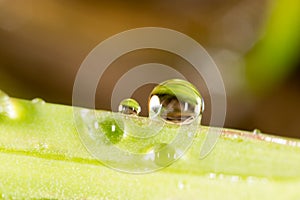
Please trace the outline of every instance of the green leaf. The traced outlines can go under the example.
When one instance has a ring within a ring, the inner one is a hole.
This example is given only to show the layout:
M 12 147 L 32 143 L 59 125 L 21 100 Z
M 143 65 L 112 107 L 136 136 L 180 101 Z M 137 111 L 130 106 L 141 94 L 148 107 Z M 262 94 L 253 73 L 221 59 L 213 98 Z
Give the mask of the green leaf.
M 17 99 L 10 99 L 18 115 L 14 119 L 6 116 L 0 118 L 0 192 L 4 199 L 40 198 L 53 199 L 246 199 L 298 199 L 300 195 L 300 145 L 300 141 L 296 140 L 236 130 L 223 129 L 220 137 L 213 151 L 205 159 L 199 159 L 201 146 L 209 128 L 205 127 L 199 128 L 194 143 L 184 157 L 170 166 L 160 171 L 143 175 L 135 175 L 118 172 L 102 165 L 99 161 L 89 154 L 81 142 L 77 133 L 73 116 L 73 108 L 69 106 L 33 103 L 29 101 Z M 102 116 L 109 119 L 111 112 L 99 111 Z M 166 135 L 173 133 L 167 128 L 162 131 Z M 138 117 L 134 120 L 141 121 L 146 119 Z

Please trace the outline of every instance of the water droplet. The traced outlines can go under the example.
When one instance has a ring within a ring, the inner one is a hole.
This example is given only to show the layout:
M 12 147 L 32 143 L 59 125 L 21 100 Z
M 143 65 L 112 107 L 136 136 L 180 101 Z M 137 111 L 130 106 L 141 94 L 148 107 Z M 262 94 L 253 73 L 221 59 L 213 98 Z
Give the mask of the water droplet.
M 149 117 L 152 119 L 159 117 L 168 122 L 183 124 L 189 124 L 197 118 L 201 117 L 201 115 L 204 109 L 204 103 L 202 98 L 195 86 L 188 82 L 184 80 L 176 79 L 172 79 L 164 82 L 155 87 L 152 91 L 150 95 L 149 102 Z
M 35 147 L 36 150 L 39 151 L 46 151 L 49 147 L 47 143 L 40 142 L 42 143 L 38 143 Z
M 178 183 L 178 187 L 180 190 L 184 189 L 185 185 L 182 181 L 179 181 Z
M 122 100 L 119 105 L 118 111 L 124 114 L 134 115 L 138 115 L 141 111 L 141 108 L 139 104 L 136 100 L 129 98 Z
M 156 145 L 154 148 L 155 156 L 154 160 L 157 165 L 162 166 L 166 166 L 170 164 L 174 161 L 176 160 L 176 153 L 175 149 L 171 146 L 166 144 L 167 143 L 163 143 Z
M 99 124 L 96 120 L 96 122 L 94 122 L 94 127 L 95 129 L 99 129 Z
M 262 132 L 258 129 L 254 129 L 253 132 L 253 134 L 257 135 L 258 134 Z
M 7 94 L 0 90 L 0 115 L 3 115 L 13 119 L 17 117 L 17 113 L 13 104 L 10 98 Z
M 237 182 L 241 179 L 240 178 L 239 176 L 231 176 L 231 182 Z
M 43 99 L 39 98 L 34 98 L 34 100 L 33 98 L 31 102 L 34 104 L 38 104 L 42 105 L 46 103 L 45 102 Z
M 214 173 L 209 173 L 209 178 L 212 179 L 216 179 L 217 175 Z
M 221 179 L 221 180 L 225 178 L 226 177 L 222 174 L 219 174 L 219 179 Z
M 115 144 L 121 141 L 124 135 L 124 128 L 122 122 L 114 119 L 107 118 L 107 119 L 102 122 L 100 122 L 97 126 L 101 127 L 101 129 L 108 139 L 112 144 Z M 94 126 L 96 129 L 95 125 Z

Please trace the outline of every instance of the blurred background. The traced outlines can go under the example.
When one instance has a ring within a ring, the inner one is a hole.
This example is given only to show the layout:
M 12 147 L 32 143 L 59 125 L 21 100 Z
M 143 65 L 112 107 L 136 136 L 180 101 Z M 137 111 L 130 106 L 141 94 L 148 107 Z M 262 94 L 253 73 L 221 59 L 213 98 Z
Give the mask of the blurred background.
M 148 26 L 163 27 L 179 31 L 191 37 L 204 46 L 218 66 L 224 80 L 228 103 L 225 127 L 247 130 L 259 129 L 263 132 L 280 135 L 300 138 L 299 124 L 300 118 L 300 2 L 296 0 L 191 0 L 184 1 L 170 0 L 137 1 L 133 0 L 126 1 L 116 0 L 107 2 L 94 0 L 80 1 L 64 0 L 60 1 L 44 0 L 0 0 L 0 89 L 14 97 L 29 99 L 40 97 L 49 102 L 72 105 L 72 89 L 76 74 L 83 60 L 94 47 L 102 41 L 115 34 L 129 29 Z M 181 72 L 199 88 L 207 103 L 203 123 L 208 125 L 210 114 L 210 102 L 205 83 L 201 82 L 201 77 L 194 76 L 189 63 L 168 52 L 147 49 L 132 52 L 122 56 L 117 60 L 106 70 L 104 78 L 100 80 L 96 98 L 96 108 L 110 110 L 110 96 L 115 83 L 124 73 L 136 65 L 151 62 L 157 62 L 169 65 Z M 132 96 L 142 104 L 143 115 L 147 115 L 147 106 L 148 96 L 154 85 L 145 85 L 136 90 Z

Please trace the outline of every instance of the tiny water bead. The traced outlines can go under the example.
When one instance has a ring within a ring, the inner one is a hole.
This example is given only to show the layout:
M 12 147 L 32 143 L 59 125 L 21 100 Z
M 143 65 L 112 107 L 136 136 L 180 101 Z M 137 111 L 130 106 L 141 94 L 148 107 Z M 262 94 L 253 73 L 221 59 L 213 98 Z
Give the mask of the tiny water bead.
M 108 139 L 112 144 L 116 144 L 121 141 L 123 137 L 124 131 L 123 132 L 124 127 L 122 127 L 122 123 L 118 121 L 117 120 L 112 118 L 109 118 L 100 123 L 96 122 L 95 123 L 95 127 L 97 130 L 99 125 L 100 126 L 102 131 L 103 131 Z
M 177 185 L 178 187 L 178 189 L 183 190 L 185 186 L 185 183 L 183 181 L 179 181 Z
M 141 112 L 141 108 L 139 104 L 136 100 L 129 98 L 122 100 L 119 105 L 118 111 L 121 113 L 131 115 L 137 115 Z
M 42 105 L 46 103 L 43 99 L 39 98 L 35 98 L 30 101 L 34 104 L 37 104 Z
M 12 102 L 10 98 L 7 94 L 0 90 L 0 115 L 6 116 L 12 119 L 13 119 L 17 117 L 17 113 Z
M 181 124 L 189 124 L 197 118 L 201 117 L 202 113 L 204 109 L 204 102 L 200 94 L 194 85 L 187 81 L 179 79 L 172 79 L 164 82 L 155 87 L 152 91 L 149 98 L 149 117 L 152 119 L 159 117 L 168 122 L 176 123 Z
M 254 129 L 253 132 L 253 134 L 257 135 L 258 134 L 262 132 L 258 129 Z

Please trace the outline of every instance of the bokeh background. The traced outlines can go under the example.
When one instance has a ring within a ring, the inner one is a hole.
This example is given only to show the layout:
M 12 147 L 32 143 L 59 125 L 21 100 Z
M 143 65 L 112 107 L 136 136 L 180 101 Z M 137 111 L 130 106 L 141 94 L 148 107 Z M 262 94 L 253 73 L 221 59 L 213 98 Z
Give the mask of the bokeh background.
M 40 97 L 49 102 L 72 105 L 72 89 L 76 74 L 82 62 L 89 52 L 100 42 L 113 35 L 132 28 L 150 26 L 170 28 L 188 35 L 204 46 L 219 67 L 225 83 L 228 103 L 225 127 L 247 130 L 259 129 L 263 132 L 300 138 L 299 124 L 300 118 L 300 2 L 296 0 L 189 0 L 185 1 L 171 0 L 138 1 L 134 0 L 124 1 L 103 1 L 89 0 L 85 1 L 65 0 L 60 1 L 44 0 L 0 0 L 0 89 L 12 96 L 20 98 L 29 99 Z M 149 62 L 159 62 L 173 67 L 186 75 L 200 90 L 207 102 L 203 121 L 204 125 L 209 123 L 210 107 L 206 86 L 194 76 L 188 63 L 172 54 L 156 50 L 140 50 L 124 55 L 114 62 L 106 72 L 98 87 L 96 101 L 97 108 L 110 110 L 110 96 L 115 83 L 121 75 L 134 66 Z M 148 96 L 154 85 L 145 85 L 135 91 L 133 95 L 142 105 L 143 115 L 147 115 L 147 106 Z

